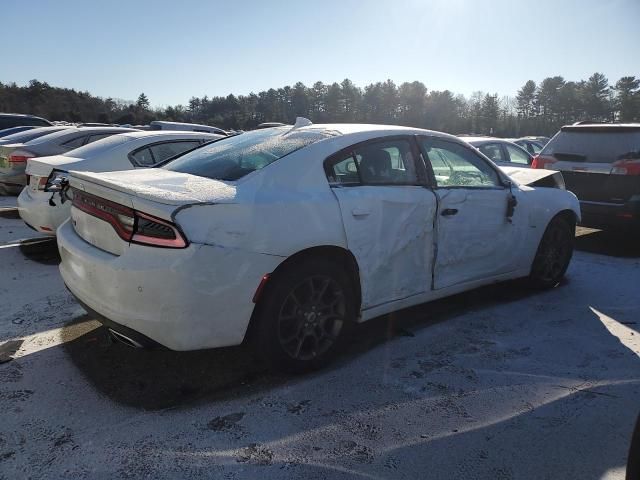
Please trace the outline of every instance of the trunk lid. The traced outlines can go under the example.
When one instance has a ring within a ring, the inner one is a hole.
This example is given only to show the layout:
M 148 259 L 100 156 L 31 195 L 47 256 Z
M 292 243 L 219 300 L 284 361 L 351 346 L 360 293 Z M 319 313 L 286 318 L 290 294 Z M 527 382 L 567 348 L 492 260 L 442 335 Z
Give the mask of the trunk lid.
M 130 199 L 134 204 L 144 201 L 166 206 L 178 207 L 184 205 L 196 203 L 232 203 L 236 194 L 235 183 L 216 180 L 184 173 L 171 171 L 160 168 L 150 168 L 127 171 L 97 173 L 73 171 L 71 177 L 71 185 L 81 189 L 86 185 L 89 193 L 91 189 L 98 189 L 118 198 Z
M 55 156 L 37 157 L 28 160 L 26 171 L 27 175 L 42 177 L 49 177 L 49 176 L 53 170 L 69 171 L 73 169 L 78 163 L 83 161 L 83 159 L 68 157 L 60 155 Z
M 172 214 L 181 207 L 201 203 L 233 203 L 236 195 L 235 184 L 157 168 L 119 172 L 97 173 L 72 171 L 69 178 L 71 187 L 94 196 L 173 223 Z M 120 238 L 109 224 L 101 219 L 86 213 L 74 207 L 71 213 L 72 223 L 76 232 L 85 240 L 101 249 L 119 256 L 129 244 Z

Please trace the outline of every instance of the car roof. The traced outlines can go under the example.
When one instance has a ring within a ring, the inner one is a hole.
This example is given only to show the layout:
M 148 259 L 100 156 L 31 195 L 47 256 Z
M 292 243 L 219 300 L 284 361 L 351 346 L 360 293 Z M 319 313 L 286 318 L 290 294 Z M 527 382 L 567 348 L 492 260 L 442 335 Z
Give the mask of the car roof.
M 461 136 L 460 139 L 468 143 L 477 143 L 500 142 L 507 142 L 512 143 L 510 140 L 493 137 L 485 136 Z
M 44 136 L 51 135 L 66 129 L 66 127 L 62 126 L 57 126 L 54 125 L 50 126 L 46 126 L 38 127 L 31 129 L 11 134 L 4 137 L 0 138 L 0 141 L 9 141 L 16 144 L 23 143 L 23 138 L 27 138 L 35 134 L 38 134 L 44 131 L 51 130 L 50 132 L 42 136 L 39 136 L 32 140 L 35 140 Z
M 37 119 L 46 120 L 46 119 L 34 115 L 26 114 L 6 113 L 0 113 L 0 117 L 10 117 L 29 118 L 33 118 Z
M 284 126 L 280 127 L 273 127 L 281 130 L 284 132 L 295 129 L 299 131 L 308 131 L 319 130 L 330 131 L 340 135 L 348 135 L 361 133 L 416 134 L 426 134 L 431 136 L 435 136 L 459 140 L 455 136 L 440 132 L 411 127 L 393 125 L 373 124 L 347 123 L 326 123 L 324 124 L 313 124 L 301 127 Z
M 168 130 L 159 130 L 139 131 L 135 130 L 121 134 L 133 139 L 155 137 L 172 137 L 172 136 L 201 138 L 202 137 L 220 138 L 225 136 L 210 132 Z
M 612 124 L 601 124 L 594 123 L 590 124 L 568 125 L 561 127 L 561 131 L 566 132 L 566 131 L 599 133 L 605 132 L 609 133 L 618 132 L 640 131 L 640 123 Z
M 68 136 L 72 136 L 79 133 L 87 134 L 104 133 L 114 132 L 117 133 L 136 132 L 138 130 L 118 127 L 70 127 L 57 132 L 52 133 L 38 138 L 26 143 L 26 145 L 32 145 L 39 144 L 66 138 Z

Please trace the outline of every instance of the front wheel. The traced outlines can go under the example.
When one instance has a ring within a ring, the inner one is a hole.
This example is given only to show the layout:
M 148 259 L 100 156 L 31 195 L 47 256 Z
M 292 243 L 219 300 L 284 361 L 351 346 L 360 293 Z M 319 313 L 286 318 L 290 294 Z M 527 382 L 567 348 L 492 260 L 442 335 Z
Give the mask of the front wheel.
M 296 372 L 302 372 L 316 369 L 328 363 L 343 344 L 355 322 L 356 315 L 355 296 L 350 278 L 340 266 L 332 262 L 309 259 L 278 273 L 264 293 L 264 301 L 260 306 L 256 344 L 258 351 L 275 369 Z
M 555 216 L 548 225 L 539 244 L 533 263 L 529 279 L 533 287 L 547 289 L 555 286 L 560 282 L 568 267 L 573 253 L 575 237 L 575 222 L 561 216 Z

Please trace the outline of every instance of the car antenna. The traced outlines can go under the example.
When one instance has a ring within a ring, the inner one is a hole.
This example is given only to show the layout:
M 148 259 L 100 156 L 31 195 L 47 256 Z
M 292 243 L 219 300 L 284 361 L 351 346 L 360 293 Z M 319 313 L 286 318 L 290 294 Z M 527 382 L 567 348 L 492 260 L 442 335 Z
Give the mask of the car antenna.
M 286 134 L 290 133 L 300 128 L 307 126 L 313 125 L 313 123 L 308 119 L 304 117 L 296 117 L 296 119 L 295 123 L 291 129 L 284 133 Z

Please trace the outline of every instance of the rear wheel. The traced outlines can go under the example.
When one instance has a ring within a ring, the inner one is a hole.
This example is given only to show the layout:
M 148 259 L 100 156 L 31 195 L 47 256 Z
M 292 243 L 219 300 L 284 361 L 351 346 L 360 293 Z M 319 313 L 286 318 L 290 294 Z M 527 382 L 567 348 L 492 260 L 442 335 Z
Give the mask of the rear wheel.
M 557 285 L 564 275 L 567 269 L 573 253 L 575 237 L 575 222 L 563 216 L 556 216 L 551 220 L 546 229 L 540 242 L 532 267 L 529 279 L 533 287 L 540 288 L 551 288 Z
M 353 287 L 349 277 L 340 266 L 332 262 L 309 259 L 278 273 L 271 281 L 264 294 L 264 300 L 260 307 L 256 345 L 258 351 L 275 369 L 296 372 L 301 372 L 316 369 L 328 363 L 343 344 L 354 324 L 356 316 Z

